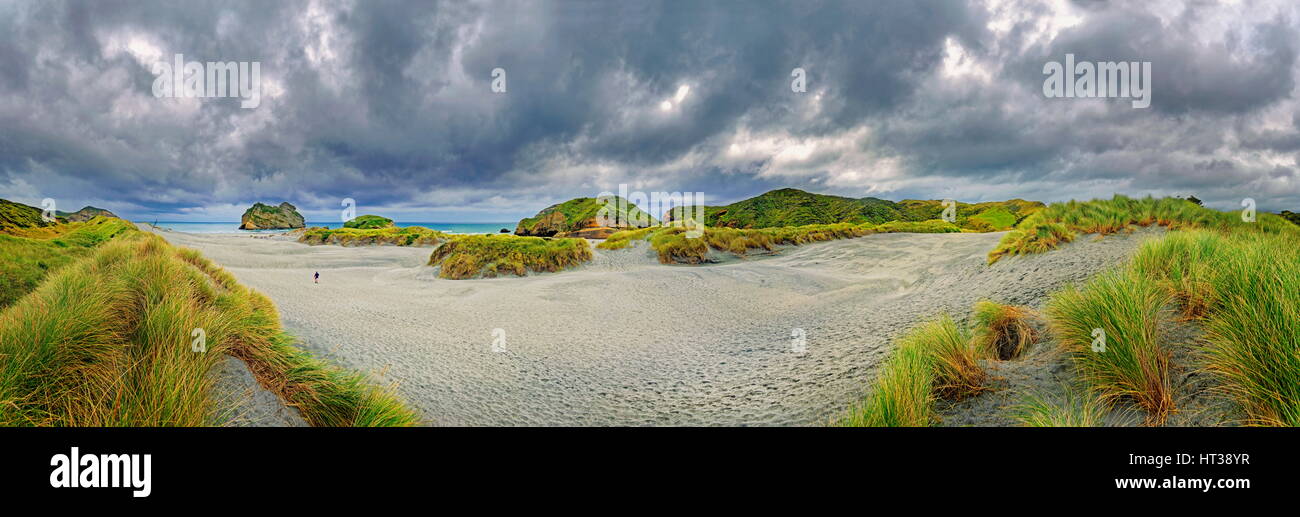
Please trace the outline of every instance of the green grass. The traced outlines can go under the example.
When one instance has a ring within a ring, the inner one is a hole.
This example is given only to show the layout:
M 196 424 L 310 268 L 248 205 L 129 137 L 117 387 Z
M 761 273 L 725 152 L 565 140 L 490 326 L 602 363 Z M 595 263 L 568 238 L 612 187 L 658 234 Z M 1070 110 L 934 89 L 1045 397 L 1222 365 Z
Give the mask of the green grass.
M 173 248 L 156 235 L 130 230 L 118 235 L 50 275 L 39 287 L 0 313 L 0 387 L 0 426 L 201 426 L 222 424 L 221 408 L 215 407 L 212 370 L 226 353 L 243 359 L 260 383 L 300 410 L 310 424 L 325 426 L 372 425 L 408 425 L 416 422 L 414 413 L 387 391 L 367 385 L 363 376 L 327 366 L 296 347 L 280 327 L 276 308 L 267 298 L 238 284 L 231 275 L 191 250 Z M 207 351 L 192 351 L 192 330 L 205 329 Z M 103 231 L 70 232 L 64 237 L 92 242 L 105 236 Z
M 1132 268 L 1135 274 L 1151 279 L 1177 301 L 1185 317 L 1199 321 L 1205 331 L 1200 356 L 1201 366 L 1217 378 L 1223 388 L 1244 410 L 1249 425 L 1300 426 L 1300 293 L 1300 239 L 1290 235 L 1196 231 L 1176 234 L 1145 244 L 1134 257 Z
M 435 249 L 431 255 L 429 265 L 440 266 L 439 277 L 451 279 L 466 279 L 480 276 L 491 277 L 507 274 L 524 276 L 529 272 L 555 272 L 575 266 L 592 259 L 591 247 L 585 239 L 573 238 L 556 239 L 507 235 L 466 235 L 455 237 Z
M 42 210 L 35 207 L 0 199 L 0 232 L 8 232 L 20 229 L 48 227 L 55 223 L 44 221 L 41 216 Z
M 452 237 L 448 234 L 418 226 L 394 227 L 364 229 L 358 228 L 344 228 L 332 229 L 320 227 L 306 228 L 297 240 L 310 245 L 320 245 L 327 244 L 345 246 L 391 245 L 398 246 L 436 246 Z
M 1082 286 L 1071 286 L 1050 296 L 1047 310 L 1053 333 L 1065 350 L 1069 351 L 1081 376 L 1108 405 L 1125 399 L 1132 401 L 1148 413 L 1148 424 L 1161 425 L 1174 408 L 1170 384 L 1170 353 L 1160 334 L 1161 321 L 1170 296 L 1155 280 L 1130 270 L 1119 270 L 1100 274 Z M 1096 328 L 1104 332 L 1104 349 L 1094 350 Z
M 624 249 L 632 240 L 648 240 L 658 255 L 659 261 L 666 264 L 699 264 L 711 261 L 710 249 L 742 257 L 756 250 L 771 252 L 778 246 L 794 246 L 817 242 L 858 237 L 879 233 L 945 233 L 962 231 L 953 224 L 938 220 L 913 222 L 894 221 L 877 225 L 840 223 L 754 229 L 743 229 L 706 227 L 700 237 L 688 238 L 688 229 L 682 226 L 667 226 L 617 232 L 596 247 L 603 249 Z
M 121 219 L 98 217 L 83 223 L 58 224 L 53 226 L 11 230 L 12 234 L 0 233 L 0 310 L 11 305 L 21 297 L 35 289 L 51 273 L 69 264 L 78 258 L 91 254 L 94 248 L 118 235 L 134 230 L 134 225 Z
M 930 425 L 934 420 L 934 401 L 940 398 L 957 400 L 986 391 L 987 373 L 977 360 L 977 350 L 973 345 L 970 333 L 956 324 L 946 313 L 935 320 L 920 325 L 898 340 L 893 354 L 882 367 L 872 391 L 862 403 L 852 408 L 837 424 L 842 426 L 861 427 L 918 427 Z
M 1003 207 L 992 207 L 970 217 L 970 228 L 983 228 L 987 227 L 989 231 L 999 231 L 1009 229 L 1017 223 L 1018 217 Z
M 362 215 L 345 222 L 343 228 L 366 229 L 374 229 L 389 228 L 394 226 L 394 220 L 375 215 Z
M 1091 393 L 1079 391 L 1067 386 L 1063 396 L 1059 399 L 1051 398 L 1035 393 L 1026 394 L 1020 403 L 1010 408 L 1012 417 L 1026 427 L 1101 427 L 1107 425 L 1106 417 L 1110 410 L 1108 406 L 1103 400 Z
M 1080 234 L 1092 233 L 1104 235 L 1125 231 L 1131 231 L 1133 227 L 1157 225 L 1173 229 L 1207 229 L 1230 232 L 1247 231 L 1266 233 L 1300 233 L 1300 228 L 1273 214 L 1259 213 L 1256 222 L 1243 222 L 1239 212 L 1222 212 L 1206 208 L 1179 198 L 1145 198 L 1137 199 L 1116 195 L 1110 200 L 1074 201 L 1053 204 L 1021 221 L 1013 231 L 1009 232 L 989 255 L 990 264 L 1005 256 L 1045 252 L 1074 239 Z
M 1007 360 L 1020 357 L 1039 339 L 1037 333 L 1028 321 L 1031 315 L 1030 309 L 1025 307 L 1001 304 L 988 300 L 980 300 L 973 308 L 973 318 L 975 329 L 975 341 L 984 357 L 1002 360 Z

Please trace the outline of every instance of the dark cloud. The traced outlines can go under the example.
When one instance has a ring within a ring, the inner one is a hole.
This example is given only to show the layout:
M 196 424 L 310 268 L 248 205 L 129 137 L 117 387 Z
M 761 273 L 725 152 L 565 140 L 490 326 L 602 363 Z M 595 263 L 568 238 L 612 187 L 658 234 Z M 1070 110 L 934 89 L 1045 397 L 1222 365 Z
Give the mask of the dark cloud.
M 851 196 L 1068 199 L 1123 194 L 1194 194 L 1226 209 L 1251 196 L 1266 210 L 1300 207 L 1295 171 L 1300 148 L 1300 120 L 1294 99 L 1300 9 L 1283 0 L 1234 6 L 1192 1 L 1163 10 L 1145 2 L 1061 1 L 733 2 L 248 2 L 18 1 L 0 7 L 0 197 L 66 199 L 68 204 L 93 204 L 138 217 L 168 216 L 231 220 L 250 202 L 290 200 L 312 212 L 329 214 L 347 196 L 366 207 L 428 220 L 508 220 L 568 197 L 597 194 L 625 182 L 642 189 L 704 192 L 714 202 L 727 202 L 786 185 Z M 1135 110 L 1124 100 L 1044 99 L 1042 65 L 1067 53 L 1095 61 L 1150 60 L 1154 77 L 1151 109 Z M 155 99 L 151 62 L 178 53 L 197 61 L 260 61 L 264 89 L 258 109 L 241 109 L 237 99 Z M 807 71 L 808 93 L 790 92 L 791 69 Z M 491 70 L 506 70 L 508 92 L 490 92 Z

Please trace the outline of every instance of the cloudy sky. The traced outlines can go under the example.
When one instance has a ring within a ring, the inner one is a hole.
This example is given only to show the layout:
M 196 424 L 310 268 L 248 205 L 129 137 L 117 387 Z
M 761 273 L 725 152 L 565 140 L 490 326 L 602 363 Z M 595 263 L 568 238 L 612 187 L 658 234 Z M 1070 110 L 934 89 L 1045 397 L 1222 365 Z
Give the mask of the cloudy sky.
M 355 198 L 359 211 L 411 221 L 511 221 L 555 202 L 628 186 L 636 191 L 702 191 L 711 204 L 733 202 L 780 186 L 857 197 L 995 200 L 1017 197 L 1048 201 L 1127 194 L 1196 195 L 1219 209 L 1239 208 L 1242 198 L 1254 198 L 1262 210 L 1300 209 L 1300 106 L 1296 96 L 1300 3 L 1292 1 L 919 0 L 822 2 L 634 1 L 411 2 L 383 1 L 116 1 L 0 0 L 0 197 L 37 205 L 48 196 L 66 211 L 93 204 L 135 219 L 234 221 L 254 201 L 295 203 L 312 221 L 334 220 L 343 198 Z M 1135 110 L 1129 100 L 1045 98 L 1043 66 L 1071 52 L 1080 61 L 1150 61 L 1151 107 Z M 179 52 L 187 61 L 260 62 L 262 102 L 254 109 L 242 109 L 237 98 L 157 98 L 153 66 Z M 806 71 L 806 92 L 792 92 L 793 68 Z M 495 68 L 505 70 L 505 93 L 491 91 Z

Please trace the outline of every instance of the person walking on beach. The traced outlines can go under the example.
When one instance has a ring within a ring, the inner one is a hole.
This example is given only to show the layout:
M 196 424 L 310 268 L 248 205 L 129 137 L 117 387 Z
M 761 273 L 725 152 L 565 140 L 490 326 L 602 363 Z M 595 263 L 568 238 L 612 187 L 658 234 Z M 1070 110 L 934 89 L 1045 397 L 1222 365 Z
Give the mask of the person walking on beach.
M 315 272 L 314 277 L 314 283 L 319 283 L 319 279 L 320 275 L 319 272 Z

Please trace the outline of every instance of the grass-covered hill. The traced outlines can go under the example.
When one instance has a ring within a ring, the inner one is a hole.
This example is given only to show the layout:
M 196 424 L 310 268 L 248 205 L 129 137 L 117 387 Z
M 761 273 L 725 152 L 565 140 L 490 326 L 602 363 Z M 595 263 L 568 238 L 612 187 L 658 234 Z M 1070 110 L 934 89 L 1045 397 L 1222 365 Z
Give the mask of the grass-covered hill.
M 99 216 L 112 218 L 116 218 L 119 216 L 108 210 L 91 206 L 87 206 L 75 212 L 57 212 L 58 216 L 65 219 L 69 222 L 84 222 Z
M 23 204 L 0 199 L 0 231 L 8 231 L 18 229 L 47 227 L 55 223 L 43 221 L 41 209 Z
M 944 207 L 940 200 L 908 200 L 897 202 L 870 197 L 854 198 L 811 193 L 786 187 L 728 205 L 704 207 L 705 226 L 747 229 L 768 228 L 817 224 L 879 224 L 892 221 L 919 222 L 941 218 Z M 963 229 L 977 231 L 992 231 L 1008 229 L 1028 215 L 1043 207 L 1043 203 L 1016 200 L 970 204 L 958 202 L 956 206 L 956 225 Z M 669 212 L 667 220 L 679 221 L 691 216 L 695 210 L 688 207 L 678 207 Z
M 220 426 L 230 414 L 216 402 L 223 396 L 214 391 L 216 365 L 227 355 L 241 359 L 261 385 L 300 410 L 306 421 L 319 426 L 410 425 L 417 421 L 412 410 L 386 390 L 370 385 L 364 375 L 331 366 L 305 353 L 281 327 L 275 305 L 264 296 L 239 284 L 233 276 L 191 249 L 178 248 L 124 220 L 99 216 L 84 222 L 47 223 L 30 220 L 30 211 L 4 204 L 7 221 L 20 223 L 0 229 L 0 426 Z M 205 329 L 206 350 L 193 349 L 194 329 Z
M 657 219 L 621 197 L 613 196 L 607 201 L 596 198 L 577 198 L 545 208 L 533 217 L 522 219 L 518 224 L 514 234 L 521 236 L 556 237 L 580 236 L 595 238 L 601 238 L 620 229 L 645 227 L 659 224 Z M 585 234 L 577 234 L 585 230 L 601 230 Z

